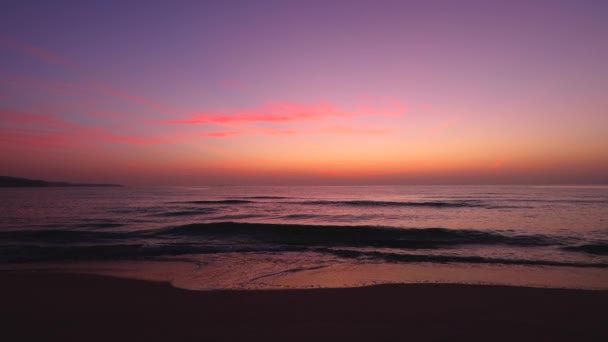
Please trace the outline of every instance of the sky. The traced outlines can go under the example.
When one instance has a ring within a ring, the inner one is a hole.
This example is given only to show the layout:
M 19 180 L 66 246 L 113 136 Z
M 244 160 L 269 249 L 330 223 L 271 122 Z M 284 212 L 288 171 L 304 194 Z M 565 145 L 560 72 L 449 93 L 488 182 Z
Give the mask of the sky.
M 0 174 L 50 180 L 112 182 L 133 185 L 241 185 L 296 184 L 300 185 L 397 184 L 608 184 L 608 2 L 604 1 L 231 1 L 5 1 L 0 12 Z

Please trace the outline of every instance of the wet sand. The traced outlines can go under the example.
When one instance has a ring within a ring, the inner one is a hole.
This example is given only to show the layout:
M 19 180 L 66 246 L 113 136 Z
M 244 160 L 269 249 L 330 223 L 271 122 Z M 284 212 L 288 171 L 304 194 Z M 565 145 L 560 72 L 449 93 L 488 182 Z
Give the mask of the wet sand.
M 165 283 L 121 279 L 92 275 L 61 274 L 45 272 L 7 271 L 0 273 L 1 340 L 8 341 L 326 341 L 460 341 L 608 341 L 606 313 L 608 306 L 608 291 L 594 291 L 493 286 L 421 284 L 411 285 L 386 285 L 360 288 L 264 291 L 191 291 L 174 288 Z

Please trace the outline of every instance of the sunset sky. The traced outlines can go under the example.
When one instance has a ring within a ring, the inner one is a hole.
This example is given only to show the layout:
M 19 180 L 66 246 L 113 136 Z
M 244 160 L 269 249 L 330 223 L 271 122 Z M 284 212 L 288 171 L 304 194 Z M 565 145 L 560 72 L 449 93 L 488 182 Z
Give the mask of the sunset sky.
M 0 18 L 0 174 L 54 180 L 170 185 L 242 184 L 411 184 L 608 183 L 608 1 L 96 1 L 8 1 L 3 2 Z

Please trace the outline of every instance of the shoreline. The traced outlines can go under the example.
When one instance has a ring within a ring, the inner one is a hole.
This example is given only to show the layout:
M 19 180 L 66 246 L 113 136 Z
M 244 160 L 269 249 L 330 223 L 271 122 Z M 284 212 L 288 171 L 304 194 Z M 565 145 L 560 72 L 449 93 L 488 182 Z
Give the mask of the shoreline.
M 0 271 L 30 272 L 34 271 L 65 274 L 88 274 L 138 280 L 167 282 L 178 288 L 190 290 L 274 290 L 333 288 L 353 288 L 387 284 L 440 284 L 525 287 L 556 289 L 608 290 L 608 271 L 604 269 L 561 267 L 517 266 L 509 265 L 475 265 L 424 263 L 407 263 L 391 264 L 361 263 L 357 264 L 345 263 L 318 265 L 310 265 L 300 262 L 293 266 L 285 262 L 284 255 L 272 256 L 263 254 L 231 255 L 206 255 L 160 260 L 87 261 L 36 263 L 11 263 L 0 266 Z M 235 265 L 247 265 L 246 269 Z
M 605 325 L 605 309 L 608 305 L 608 291 L 540 288 L 487 285 L 434 284 L 391 284 L 349 288 L 270 290 L 229 290 L 195 291 L 176 288 L 167 283 L 98 275 L 27 271 L 0 271 L 3 330 L 0 334 L 9 340 L 75 341 L 79 340 L 100 341 L 114 340 L 181 341 L 274 341 L 349 340 L 353 341 L 402 339 L 434 341 L 447 339 L 477 341 L 534 341 L 541 340 L 564 341 L 599 341 L 608 339 L 608 329 Z

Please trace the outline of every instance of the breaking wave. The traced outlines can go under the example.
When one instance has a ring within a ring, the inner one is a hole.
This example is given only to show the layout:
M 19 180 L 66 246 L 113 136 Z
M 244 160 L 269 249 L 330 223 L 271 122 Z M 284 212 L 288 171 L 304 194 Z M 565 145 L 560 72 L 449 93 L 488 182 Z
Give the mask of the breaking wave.
M 608 243 L 599 243 L 595 244 L 586 244 L 575 246 L 567 246 L 563 248 L 563 249 L 571 251 L 583 252 L 585 253 L 599 255 L 608 255 Z
M 201 200 L 193 201 L 179 202 L 177 203 L 192 204 L 241 204 L 254 203 L 254 201 L 237 199 L 229 199 L 225 200 Z
M 533 259 L 471 255 L 451 252 L 442 254 L 444 250 L 458 250 L 465 246 L 495 246 L 500 245 L 517 248 L 535 248 L 539 247 L 598 255 L 608 255 L 608 244 L 598 241 L 585 241 L 570 237 L 536 234 L 517 234 L 510 231 L 436 228 L 405 228 L 378 226 L 307 225 L 228 222 L 215 222 L 180 225 L 158 229 L 135 231 L 102 231 L 57 229 L 0 231 L 0 262 L 64 261 L 69 260 L 149 259 L 192 254 L 235 253 L 314 252 L 347 259 L 375 260 L 385 262 L 416 262 L 529 265 L 590 267 L 608 267 L 600 258 L 578 261 Z
M 262 242 L 296 245 L 325 246 L 383 247 L 388 248 L 438 248 L 452 245 L 473 244 L 500 244 L 518 246 L 544 246 L 561 244 L 552 237 L 541 235 L 518 235 L 487 231 L 438 228 L 404 228 L 369 226 L 340 226 L 318 225 L 275 224 L 228 222 L 192 224 L 167 228 L 153 233 L 157 236 L 219 237 L 228 239 L 237 238 Z
M 423 201 L 419 202 L 413 201 L 381 201 L 359 200 L 341 201 L 319 200 L 312 201 L 294 202 L 295 203 L 309 205 L 326 205 L 349 206 L 357 206 L 364 207 L 368 206 L 372 207 L 376 206 L 387 207 L 423 207 L 446 208 L 473 207 L 485 207 L 482 203 L 474 201 Z

